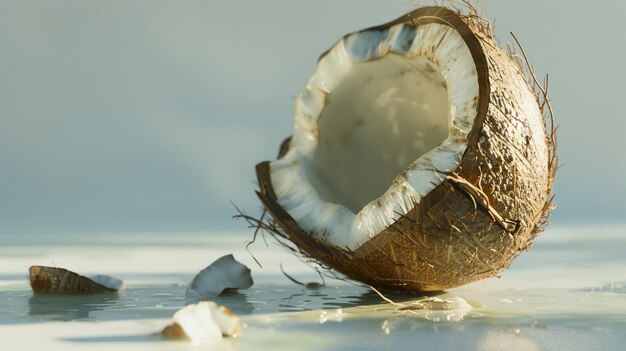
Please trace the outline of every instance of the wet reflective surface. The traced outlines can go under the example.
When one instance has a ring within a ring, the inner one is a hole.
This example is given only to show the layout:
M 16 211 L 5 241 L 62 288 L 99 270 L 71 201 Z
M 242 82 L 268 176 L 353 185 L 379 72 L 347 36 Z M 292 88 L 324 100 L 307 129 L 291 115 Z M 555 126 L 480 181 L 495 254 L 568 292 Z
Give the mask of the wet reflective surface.
M 280 273 L 279 264 L 292 276 L 303 282 L 321 282 L 316 272 L 273 245 L 255 244 L 251 250 L 264 268 L 258 267 L 242 246 L 248 234 L 221 235 L 196 233 L 178 234 L 172 238 L 160 234 L 135 237 L 126 245 L 118 245 L 124 237 L 112 235 L 92 247 L 86 242 L 74 243 L 71 236 L 54 244 L 44 243 L 32 246 L 16 241 L 0 249 L 0 332 L 4 339 L 0 345 L 58 350 L 109 349 L 113 346 L 124 350 L 187 349 L 194 347 L 187 343 L 164 341 L 157 334 L 169 321 L 174 312 L 192 301 L 185 299 L 186 286 L 197 272 L 218 257 L 230 253 L 251 268 L 255 283 L 250 289 L 228 292 L 212 299 L 219 304 L 227 306 L 241 317 L 245 327 L 239 338 L 213 345 L 211 349 L 242 350 L 310 349 L 353 350 L 363 349 L 416 348 L 496 350 L 608 350 L 621 349 L 626 342 L 626 258 L 622 253 L 626 243 L 626 233 L 621 226 L 601 229 L 552 229 L 545 233 L 531 250 L 523 254 L 503 276 L 448 291 L 425 302 L 424 297 L 385 293 L 395 304 L 386 302 L 368 288 L 327 278 L 325 287 L 309 288 L 293 283 Z M 125 289 L 118 293 L 78 296 L 34 295 L 28 286 L 27 271 L 29 264 L 51 264 L 86 274 L 109 274 L 125 281 Z

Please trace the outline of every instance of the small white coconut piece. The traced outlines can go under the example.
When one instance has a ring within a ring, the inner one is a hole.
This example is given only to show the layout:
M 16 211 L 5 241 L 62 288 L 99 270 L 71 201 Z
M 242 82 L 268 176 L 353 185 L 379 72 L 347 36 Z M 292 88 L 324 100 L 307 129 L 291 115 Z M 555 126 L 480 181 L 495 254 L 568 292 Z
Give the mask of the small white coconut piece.
M 187 290 L 186 295 L 187 299 L 197 299 L 209 296 L 216 296 L 220 294 L 225 290 L 230 289 L 246 289 L 252 286 L 253 282 L 250 269 L 246 266 L 235 260 L 231 253 L 220 258 L 198 273 L 191 282 Z
M 224 337 L 236 337 L 240 330 L 240 320 L 231 310 L 226 307 L 217 305 L 214 301 L 204 301 L 197 304 L 192 304 L 185 307 L 175 313 L 173 317 L 173 324 L 165 328 L 161 333 L 167 337 L 177 339 L 189 339 L 194 344 L 213 342 L 221 340 Z

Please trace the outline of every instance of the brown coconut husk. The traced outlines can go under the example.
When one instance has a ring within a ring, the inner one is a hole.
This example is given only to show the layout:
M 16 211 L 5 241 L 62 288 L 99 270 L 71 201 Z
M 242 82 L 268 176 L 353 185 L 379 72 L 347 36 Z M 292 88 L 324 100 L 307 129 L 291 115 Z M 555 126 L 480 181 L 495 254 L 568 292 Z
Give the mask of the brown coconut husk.
M 543 230 L 554 207 L 552 191 L 557 164 L 554 116 L 548 97 L 548 78 L 542 86 L 520 45 L 521 56 L 511 50 L 503 51 L 494 38 L 491 24 L 469 2 L 465 2 L 467 13 L 436 6 L 419 8 L 389 23 L 365 30 L 381 29 L 400 23 L 421 24 L 436 23 L 448 25 L 457 31 L 469 47 L 478 73 L 479 95 L 476 118 L 468 139 L 468 146 L 456 170 L 447 175 L 445 180 L 387 228 L 355 250 L 346 250 L 323 240 L 318 240 L 300 228 L 295 220 L 279 205 L 273 189 L 268 162 L 257 164 L 256 170 L 260 188 L 257 194 L 271 217 L 255 222 L 253 218 L 242 215 L 250 222 L 272 234 L 280 243 L 306 258 L 346 275 L 350 278 L 375 287 L 414 292 L 439 291 L 496 275 L 522 251 L 528 249 L 536 235 Z M 520 104 L 515 93 L 520 89 L 529 89 L 534 95 L 543 117 L 539 124 L 526 120 L 534 116 L 520 116 Z M 279 158 L 283 156 L 290 146 L 288 138 L 281 146 Z M 537 149 L 536 144 L 545 142 L 548 147 L 546 154 Z
M 63 268 L 40 266 L 31 266 L 29 269 L 29 276 L 31 287 L 35 293 L 66 294 L 93 294 L 111 292 L 116 292 L 118 289 L 111 288 L 98 283 L 89 278 Z

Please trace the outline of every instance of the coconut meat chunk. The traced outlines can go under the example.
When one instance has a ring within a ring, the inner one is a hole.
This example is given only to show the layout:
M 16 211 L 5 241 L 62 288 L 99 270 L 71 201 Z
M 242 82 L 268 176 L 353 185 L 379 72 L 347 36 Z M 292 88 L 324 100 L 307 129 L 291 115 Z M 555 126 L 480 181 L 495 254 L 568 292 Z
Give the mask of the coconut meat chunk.
M 407 23 L 350 34 L 339 41 L 320 59 L 316 72 L 296 101 L 295 128 L 286 155 L 270 164 L 271 181 L 279 204 L 301 227 L 311 235 L 340 247 L 354 250 L 406 214 L 455 169 L 467 147 L 467 138 L 476 115 L 479 90 L 476 67 L 468 46 L 458 32 L 448 25 L 433 23 L 415 26 Z

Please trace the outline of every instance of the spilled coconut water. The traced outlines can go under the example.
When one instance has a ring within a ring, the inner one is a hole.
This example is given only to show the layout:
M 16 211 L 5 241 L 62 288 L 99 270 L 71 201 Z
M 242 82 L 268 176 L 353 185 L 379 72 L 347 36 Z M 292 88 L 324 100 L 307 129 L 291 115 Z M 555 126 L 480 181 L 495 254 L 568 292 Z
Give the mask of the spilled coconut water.
M 293 135 L 282 144 L 278 161 L 259 163 L 256 168 L 260 189 L 257 193 L 271 219 L 261 224 L 285 244 L 284 238 L 292 242 L 292 249 L 355 280 L 377 287 L 408 291 L 438 291 L 495 275 L 531 244 L 546 222 L 552 208 L 552 188 L 556 167 L 555 137 L 550 106 L 544 88 L 539 86 L 532 70 L 528 73 L 514 54 L 500 49 L 488 23 L 474 12 L 467 15 L 442 7 L 423 7 L 386 24 L 346 35 L 321 57 L 316 71 L 297 100 Z
M 402 310 L 403 306 L 392 306 L 366 288 L 335 280 L 327 281 L 328 285 L 315 291 L 289 282 L 281 273 L 278 263 L 282 262 L 288 273 L 299 280 L 308 281 L 318 278 L 316 273 L 292 255 L 271 245 L 256 245 L 253 252 L 264 268 L 253 270 L 255 286 L 238 294 L 230 294 L 213 298 L 218 304 L 231 308 L 240 318 L 242 329 L 237 339 L 224 338 L 211 350 L 378 350 L 383 349 L 468 350 L 620 350 L 626 342 L 626 285 L 622 272 L 626 271 L 624 226 L 579 226 L 573 227 L 552 226 L 540 238 L 536 248 L 521 256 L 513 269 L 499 279 L 492 279 L 465 286 L 437 298 L 454 301 L 457 295 L 474 307 L 465 313 L 461 308 L 435 310 L 442 306 L 433 298 L 427 309 L 416 309 L 416 302 L 404 295 L 384 293 L 387 297 L 412 309 Z M 30 237 L 16 237 L 14 242 L 0 247 L 0 334 L 3 338 L 3 350 L 45 350 L 50 351 L 111 350 L 145 351 L 157 348 L 185 350 L 191 347 L 188 341 L 167 342 L 157 332 L 173 322 L 172 315 L 187 304 L 185 291 L 195 272 L 226 252 L 233 252 L 234 256 L 252 268 L 255 263 L 240 244 L 249 238 L 249 232 L 211 232 L 195 233 L 161 232 L 135 236 L 134 245 L 120 246 L 128 235 L 116 233 L 104 234 L 99 244 L 77 249 L 74 235 L 65 233 L 32 241 Z M 127 287 L 119 294 L 69 296 L 33 294 L 25 277 L 25 268 L 34 262 L 51 262 L 80 268 L 80 272 L 106 272 L 122 279 Z M 93 257 L 116 258 L 104 262 Z M 164 257 L 177 264 L 163 264 Z

